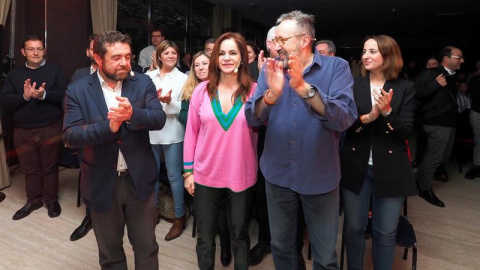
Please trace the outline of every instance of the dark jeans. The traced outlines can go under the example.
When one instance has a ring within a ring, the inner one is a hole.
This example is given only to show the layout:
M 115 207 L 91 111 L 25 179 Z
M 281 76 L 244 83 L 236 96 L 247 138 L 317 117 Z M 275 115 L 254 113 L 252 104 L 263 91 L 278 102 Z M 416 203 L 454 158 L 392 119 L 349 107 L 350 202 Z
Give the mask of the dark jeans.
M 45 202 L 46 203 L 58 200 L 59 173 L 58 166 L 59 153 L 63 143 L 61 139 L 61 120 L 51 125 L 39 128 L 14 128 L 14 141 L 16 150 L 20 165 L 25 175 L 25 185 L 28 202 L 34 204 Z
M 271 246 L 274 263 L 277 270 L 293 270 L 297 269 L 297 217 L 298 205 L 301 200 L 302 204 L 312 249 L 313 265 L 313 269 L 338 269 L 335 247 L 337 238 L 338 226 L 339 200 L 339 192 L 338 188 L 326 194 L 312 195 L 308 195 L 300 194 L 288 188 L 281 187 L 270 183 L 266 181 L 266 188 L 271 236 Z
M 358 195 L 347 189 L 342 189 L 343 200 L 344 202 L 345 220 L 344 224 L 345 228 L 345 236 L 348 270 L 363 269 L 363 262 L 365 247 L 365 233 L 368 221 L 368 214 L 370 203 L 370 198 L 372 198 L 372 246 L 375 269 L 382 270 L 392 269 L 395 246 L 397 228 L 401 208 L 405 198 L 403 197 L 397 197 L 379 198 L 375 196 L 372 185 L 373 175 L 372 167 L 370 165 L 364 183 L 359 195 Z
M 297 216 L 297 247 L 298 255 L 302 255 L 303 257 L 302 253 L 304 245 L 304 238 L 306 226 L 305 219 L 302 205 L 300 200 L 299 202 Z
M 135 270 L 158 270 L 158 253 L 159 247 L 156 241 L 155 229 L 157 217 L 156 213 L 154 192 L 147 201 L 142 201 L 137 198 L 135 187 L 130 176 L 116 178 L 112 207 L 105 213 L 101 213 L 91 210 L 92 222 L 99 250 L 99 261 L 102 269 L 110 269 L 114 270 L 127 269 L 127 264 L 125 254 L 123 248 L 123 241 L 125 225 L 127 226 L 128 237 L 134 251 L 135 265 Z
M 197 254 L 199 268 L 203 270 L 208 269 L 214 269 L 215 261 L 215 250 L 216 248 L 215 239 L 220 208 L 225 205 L 226 213 L 234 257 L 234 269 L 248 269 L 248 256 L 250 247 L 250 243 L 247 218 L 251 203 L 251 188 L 241 192 L 234 192 L 227 188 L 213 188 L 200 185 L 195 183 L 195 191 L 194 204 L 197 222 L 198 233 L 196 250 Z

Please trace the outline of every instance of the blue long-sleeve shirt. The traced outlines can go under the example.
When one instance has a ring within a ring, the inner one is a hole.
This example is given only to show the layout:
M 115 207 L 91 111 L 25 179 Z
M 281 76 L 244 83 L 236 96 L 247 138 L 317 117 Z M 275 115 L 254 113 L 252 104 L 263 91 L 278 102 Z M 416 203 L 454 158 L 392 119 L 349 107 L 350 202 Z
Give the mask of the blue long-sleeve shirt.
M 260 160 L 260 166 L 266 180 L 273 184 L 291 189 L 301 194 L 322 194 L 330 192 L 338 187 L 340 179 L 339 144 L 340 134 L 353 124 L 357 117 L 357 112 L 352 91 L 353 79 L 347 62 L 340 58 L 321 56 L 316 50 L 312 64 L 305 69 L 303 75 L 306 82 L 316 87 L 325 105 L 325 115 L 321 116 L 314 111 L 306 100 L 302 99 L 289 85 L 289 75 L 285 72 L 285 84 L 282 94 L 275 105 L 269 106 L 264 110 L 259 119 L 255 115 L 255 105 L 268 88 L 263 70 L 260 74 L 254 96 L 246 104 L 245 111 L 248 123 L 255 126 L 268 122 L 263 154 Z

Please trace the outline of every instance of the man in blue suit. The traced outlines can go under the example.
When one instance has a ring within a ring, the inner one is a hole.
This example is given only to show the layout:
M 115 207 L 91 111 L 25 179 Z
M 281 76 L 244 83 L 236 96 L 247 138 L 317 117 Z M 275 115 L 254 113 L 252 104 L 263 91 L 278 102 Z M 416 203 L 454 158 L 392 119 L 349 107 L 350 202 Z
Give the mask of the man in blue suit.
M 155 235 L 156 215 L 154 204 L 154 187 L 158 177 L 155 159 L 150 145 L 148 131 L 161 129 L 164 125 L 166 117 L 157 99 L 155 86 L 147 76 L 137 73 L 130 75 L 131 38 L 116 31 L 103 32 L 94 42 L 94 57 L 99 67 L 96 72 L 69 85 L 65 100 L 65 113 L 62 137 L 69 148 L 83 148 L 81 189 L 84 202 L 91 210 L 92 222 L 99 249 L 99 261 L 102 269 L 128 269 L 123 248 L 124 227 L 127 226 L 128 236 L 133 247 L 135 260 L 135 269 L 158 269 L 158 246 Z
M 98 68 L 98 66 L 96 62 L 95 62 L 93 50 L 94 48 L 94 42 L 97 35 L 93 34 L 89 36 L 86 51 L 86 55 L 88 58 L 90 62 L 90 66 L 85 67 L 81 68 L 75 70 L 72 76 L 70 83 L 72 83 L 82 78 L 95 72 Z
M 97 63 L 95 62 L 93 54 L 94 42 L 97 35 L 93 34 L 89 36 L 86 51 L 86 55 L 90 61 L 90 66 L 89 66 L 75 70 L 75 71 L 71 79 L 70 84 L 97 71 L 98 67 Z M 70 238 L 71 241 L 75 241 L 82 238 L 92 229 L 92 225 L 90 209 L 86 206 L 86 214 L 82 222 L 79 227 L 77 227 L 71 235 Z M 80 162 L 83 158 L 82 149 L 78 149 L 78 158 Z

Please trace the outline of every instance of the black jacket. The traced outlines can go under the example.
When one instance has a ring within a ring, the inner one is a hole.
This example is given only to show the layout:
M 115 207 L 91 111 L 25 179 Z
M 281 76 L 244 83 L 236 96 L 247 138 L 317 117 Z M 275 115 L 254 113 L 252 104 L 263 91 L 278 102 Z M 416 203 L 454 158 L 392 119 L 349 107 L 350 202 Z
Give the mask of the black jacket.
M 428 69 L 424 71 L 419 75 L 415 84 L 416 93 L 416 97 L 418 101 L 418 107 L 419 119 L 423 125 L 424 124 L 443 126 L 454 127 L 455 125 L 455 118 L 458 111 L 458 107 L 456 98 L 457 92 L 455 77 L 448 74 L 444 67 L 440 65 L 436 68 Z M 447 78 L 447 84 L 444 88 L 435 80 L 441 73 Z
M 365 178 L 371 148 L 373 163 L 373 188 L 377 197 L 398 197 L 416 195 L 416 189 L 408 152 L 407 139 L 412 130 L 414 120 L 415 102 L 415 91 L 412 82 L 401 79 L 392 80 L 386 82 L 383 89 L 387 91 L 393 88 L 393 95 L 391 103 L 392 111 L 389 116 L 385 117 L 381 115 L 374 121 L 368 124 L 363 124 L 360 120 L 360 116 L 369 113 L 372 107 L 369 76 L 355 78 L 353 89 L 356 104 L 359 118 L 355 122 L 347 131 L 341 151 L 341 159 L 342 171 L 341 186 L 359 195 Z

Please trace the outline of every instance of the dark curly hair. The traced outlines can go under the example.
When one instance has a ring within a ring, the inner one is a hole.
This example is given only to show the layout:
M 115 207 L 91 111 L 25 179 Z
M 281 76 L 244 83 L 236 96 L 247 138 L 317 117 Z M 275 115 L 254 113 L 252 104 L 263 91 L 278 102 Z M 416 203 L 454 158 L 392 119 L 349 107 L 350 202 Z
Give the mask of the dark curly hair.
M 117 31 L 106 31 L 102 33 L 95 39 L 94 46 L 94 53 L 97 54 L 103 59 L 107 51 L 107 45 L 113 45 L 113 44 L 118 42 L 123 43 L 127 43 L 131 48 L 131 40 L 130 36 L 126 34 L 122 34 L 121 32 Z

